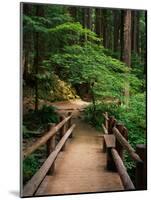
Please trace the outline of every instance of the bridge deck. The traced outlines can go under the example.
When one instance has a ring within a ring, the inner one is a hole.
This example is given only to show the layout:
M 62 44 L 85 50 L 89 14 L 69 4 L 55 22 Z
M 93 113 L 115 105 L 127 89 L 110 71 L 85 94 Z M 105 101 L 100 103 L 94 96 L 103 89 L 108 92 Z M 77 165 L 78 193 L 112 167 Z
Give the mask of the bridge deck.
M 118 174 L 114 172 L 110 172 L 106 170 L 106 154 L 102 152 L 102 138 L 100 132 L 98 132 L 93 128 L 80 120 L 76 119 L 76 127 L 74 131 L 74 137 L 68 141 L 65 151 L 60 153 L 55 163 L 56 166 L 54 176 L 47 176 L 42 183 L 37 192 L 36 195 L 47 195 L 62 194 L 77 193 L 98 192 L 109 191 L 124 190 L 122 185 Z

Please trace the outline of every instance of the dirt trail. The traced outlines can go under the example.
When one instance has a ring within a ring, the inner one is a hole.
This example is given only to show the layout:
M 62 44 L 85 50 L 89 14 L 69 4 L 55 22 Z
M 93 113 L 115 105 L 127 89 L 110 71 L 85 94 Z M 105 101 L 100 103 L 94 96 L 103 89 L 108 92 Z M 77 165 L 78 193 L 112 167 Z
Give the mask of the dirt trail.
M 123 190 L 123 188 L 119 177 L 117 173 L 107 171 L 105 167 L 106 163 L 106 154 L 102 153 L 102 138 L 101 133 L 97 131 L 89 125 L 84 122 L 79 118 L 73 120 L 76 125 L 74 132 L 74 137 L 68 140 L 65 151 L 60 153 L 55 163 L 56 167 L 55 172 L 53 176 L 47 176 L 42 183 L 36 194 L 37 195 L 48 195 L 57 194 L 78 193 L 97 192 L 106 191 L 110 191 Z

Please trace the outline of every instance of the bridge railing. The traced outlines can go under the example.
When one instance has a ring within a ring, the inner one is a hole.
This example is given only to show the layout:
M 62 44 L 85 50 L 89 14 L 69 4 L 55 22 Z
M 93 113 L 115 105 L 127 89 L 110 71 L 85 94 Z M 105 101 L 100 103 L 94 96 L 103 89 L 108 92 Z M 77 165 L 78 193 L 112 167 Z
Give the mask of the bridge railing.
M 125 190 L 134 190 L 134 189 L 138 190 L 142 190 L 147 189 L 147 179 L 146 177 L 147 173 L 146 166 L 146 146 L 142 144 L 140 144 L 136 145 L 136 150 L 132 147 L 128 141 L 128 131 L 126 127 L 122 124 L 117 122 L 117 120 L 112 116 L 108 116 L 108 112 L 104 113 L 103 112 L 104 120 L 104 124 L 102 124 L 102 127 L 104 131 L 104 142 L 103 151 L 107 151 L 107 168 L 113 170 L 117 170 L 120 176 L 123 185 Z M 135 170 L 135 183 L 134 185 L 132 181 L 130 178 L 129 174 L 128 174 L 125 166 L 123 161 L 124 155 L 124 150 L 126 150 L 130 156 L 133 161 L 135 161 L 136 165 Z M 109 145 L 107 147 L 107 141 Z
M 23 188 L 23 191 L 21 191 L 21 196 L 26 197 L 34 196 L 40 185 L 44 179 L 46 175 L 52 175 L 55 169 L 55 161 L 60 151 L 64 151 L 66 142 L 69 137 L 72 137 L 72 133 L 75 127 L 75 124 L 72 125 L 71 122 L 72 114 L 68 113 L 68 117 L 62 116 L 61 117 L 60 123 L 50 125 L 47 132 L 36 141 L 29 147 L 23 151 L 23 159 L 27 158 L 30 155 L 43 145 L 47 145 L 47 158 L 43 164 L 40 168 L 26 184 Z M 56 141 L 55 136 L 59 133 L 60 140 L 59 141 L 57 145 L 56 146 Z

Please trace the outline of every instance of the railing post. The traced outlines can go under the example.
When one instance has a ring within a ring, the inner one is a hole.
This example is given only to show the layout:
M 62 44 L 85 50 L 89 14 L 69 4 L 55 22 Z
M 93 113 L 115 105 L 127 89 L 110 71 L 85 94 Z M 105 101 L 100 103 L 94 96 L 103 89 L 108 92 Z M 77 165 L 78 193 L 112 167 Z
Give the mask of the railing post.
M 107 149 L 107 153 L 106 151 L 107 155 L 107 169 L 112 171 L 116 171 L 116 167 L 113 159 L 111 151 L 112 147 L 108 148 Z
M 63 137 L 66 132 L 67 128 L 66 130 L 67 124 L 68 123 L 65 123 L 60 130 L 60 139 Z M 61 150 L 62 151 L 66 150 L 65 149 L 65 144 L 64 144 Z M 61 119 L 64 120 L 65 118 L 65 116 L 62 116 Z
M 106 118 L 108 118 L 108 114 L 109 113 L 105 112 L 105 117 L 106 115 L 105 121 L 105 126 L 108 132 L 108 120 Z
M 139 155 L 143 162 L 137 162 L 136 165 L 136 178 L 135 176 L 136 188 L 138 190 L 146 190 L 147 188 L 147 170 L 146 161 L 147 157 L 146 152 L 146 145 L 141 144 L 137 144 L 139 145 L 136 145 L 136 153 Z
M 114 127 L 116 123 L 116 118 L 115 120 L 114 116 L 110 116 L 109 118 L 108 127 L 108 134 L 113 134 L 112 128 Z
M 59 140 L 63 137 L 64 133 L 63 134 L 63 129 L 64 125 L 60 128 L 59 133 Z M 63 115 L 61 116 L 60 117 L 60 122 L 62 122 L 65 118 L 65 116 Z
M 67 130 L 68 129 L 72 126 L 70 125 L 72 125 L 71 118 L 70 118 L 68 122 Z M 72 113 L 73 112 L 68 112 L 68 116 L 70 116 Z M 73 136 L 72 132 L 71 135 L 68 137 L 70 138 L 74 137 Z
M 50 155 L 55 148 L 56 143 L 55 138 L 55 134 L 53 137 L 48 140 L 46 144 L 47 150 L 47 157 Z M 55 163 L 53 163 L 47 174 L 49 175 L 53 175 L 55 168 Z M 54 128 L 56 124 L 51 124 L 49 129 L 50 129 Z
M 124 138 L 127 139 L 128 139 L 128 132 L 126 128 L 125 128 L 123 124 L 118 123 L 117 125 L 116 123 L 116 127 Z M 123 147 L 117 139 L 116 140 L 116 149 L 118 153 L 122 160 L 123 160 L 123 159 L 124 153 L 123 155 L 124 148 Z

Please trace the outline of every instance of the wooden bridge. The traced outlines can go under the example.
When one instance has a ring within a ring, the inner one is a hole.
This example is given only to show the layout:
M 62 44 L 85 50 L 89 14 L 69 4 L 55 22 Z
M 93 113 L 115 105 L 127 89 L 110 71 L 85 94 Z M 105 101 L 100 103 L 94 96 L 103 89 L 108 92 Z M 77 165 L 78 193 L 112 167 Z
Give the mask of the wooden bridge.
M 103 114 L 105 121 L 102 125 L 105 134 L 97 131 L 89 125 L 77 118 L 71 118 L 73 117 L 72 113 L 68 113 L 68 116 L 62 116 L 59 124 L 55 125 L 56 124 L 51 125 L 48 131 L 32 145 L 28 148 L 24 150 L 23 155 L 24 159 L 27 157 L 43 145 L 47 145 L 47 159 L 35 174 L 27 183 L 23 188 L 21 192 L 21 197 L 38 196 L 49 195 L 82 193 L 111 191 L 132 190 L 137 190 L 146 189 L 146 149 L 144 145 L 138 145 L 135 151 L 128 142 L 128 135 L 127 130 L 123 125 L 118 123 L 114 117 L 110 116 L 106 113 Z M 124 149 L 127 150 L 132 159 L 136 162 L 136 177 L 135 184 L 132 182 L 127 172 L 123 162 L 123 153 Z M 55 138 L 59 136 L 59 140 L 57 143 Z

